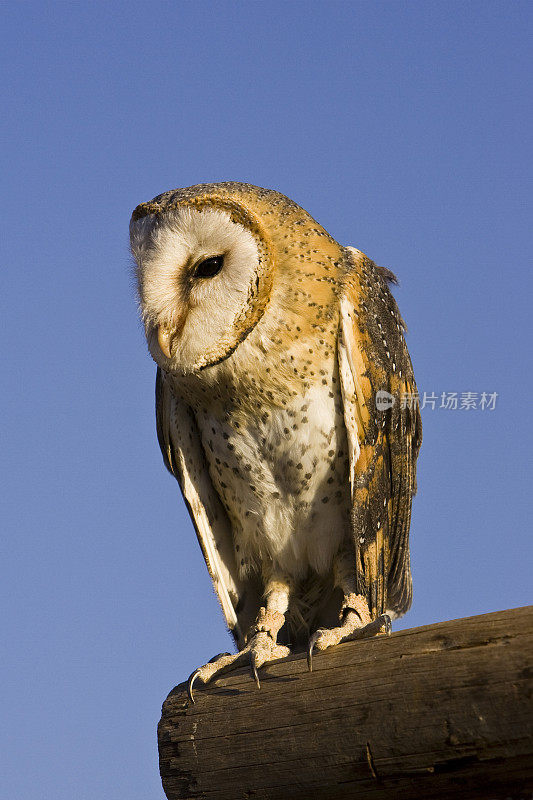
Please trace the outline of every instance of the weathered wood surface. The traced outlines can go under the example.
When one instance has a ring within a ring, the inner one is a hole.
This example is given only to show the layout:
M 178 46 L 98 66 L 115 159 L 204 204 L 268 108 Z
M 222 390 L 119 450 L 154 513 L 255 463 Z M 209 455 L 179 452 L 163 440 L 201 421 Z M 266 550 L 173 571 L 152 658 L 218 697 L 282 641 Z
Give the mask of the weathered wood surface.
M 532 706 L 533 606 L 467 618 L 399 632 L 391 636 L 346 643 L 315 656 L 313 673 L 309 673 L 303 653 L 261 669 L 261 690 L 243 669 L 195 692 L 195 706 L 187 700 L 184 683 L 173 690 L 165 702 L 158 731 L 161 776 L 167 799 L 240 800 L 316 800 L 418 798 L 484 798 L 490 800 L 530 800 L 533 796 L 533 710 Z

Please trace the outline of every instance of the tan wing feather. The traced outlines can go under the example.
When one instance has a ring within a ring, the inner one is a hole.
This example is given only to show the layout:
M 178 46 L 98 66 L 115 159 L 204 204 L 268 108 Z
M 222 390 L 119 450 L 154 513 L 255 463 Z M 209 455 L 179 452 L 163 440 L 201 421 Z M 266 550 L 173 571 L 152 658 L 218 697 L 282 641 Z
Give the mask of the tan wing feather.
M 404 326 L 394 300 L 387 286 L 388 277 L 363 254 L 352 248 L 345 248 L 347 268 L 342 296 L 338 354 L 345 420 L 350 451 L 350 477 L 352 489 L 352 525 L 356 555 L 358 591 L 366 595 L 372 615 L 377 616 L 389 609 L 399 616 L 410 607 L 412 595 L 408 539 L 412 498 L 416 485 L 416 459 L 421 441 L 421 423 L 413 372 L 403 334 Z M 395 400 L 390 410 L 376 408 L 376 394 L 381 391 L 388 392 Z

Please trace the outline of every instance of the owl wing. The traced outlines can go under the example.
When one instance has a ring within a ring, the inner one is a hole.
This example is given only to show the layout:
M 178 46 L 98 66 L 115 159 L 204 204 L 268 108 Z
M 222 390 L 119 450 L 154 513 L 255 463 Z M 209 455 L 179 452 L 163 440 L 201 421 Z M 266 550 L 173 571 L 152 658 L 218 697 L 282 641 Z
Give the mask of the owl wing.
M 340 306 L 341 314 L 338 349 L 339 369 L 349 450 L 352 509 L 352 528 L 356 553 L 358 592 L 366 596 L 372 616 L 376 617 L 388 610 L 400 616 L 411 606 L 412 588 L 408 542 L 412 497 L 416 490 L 416 462 L 422 438 L 422 430 L 417 391 L 410 359 L 404 338 L 405 327 L 387 282 L 395 279 L 389 271 L 378 267 L 357 249 L 345 248 L 347 266 Z
M 158 439 L 166 467 L 177 479 L 194 526 L 203 555 L 229 629 L 240 649 L 244 644 L 243 634 L 252 623 L 259 604 L 259 596 L 255 587 L 250 582 L 239 579 L 235 561 L 231 523 L 211 480 L 199 432 L 193 412 L 189 406 L 175 397 L 171 390 L 165 373 L 158 367 L 156 381 L 156 419 Z

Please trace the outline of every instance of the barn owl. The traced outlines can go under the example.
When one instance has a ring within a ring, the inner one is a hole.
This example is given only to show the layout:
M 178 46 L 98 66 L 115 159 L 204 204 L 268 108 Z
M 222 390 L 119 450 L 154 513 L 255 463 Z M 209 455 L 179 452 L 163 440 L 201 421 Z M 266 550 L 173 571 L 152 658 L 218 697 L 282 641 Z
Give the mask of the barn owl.
M 189 696 L 193 702 L 193 683 L 206 683 L 231 668 L 247 663 L 259 686 L 258 668 L 295 650 L 307 649 L 310 669 L 313 651 L 366 635 L 390 632 L 390 621 L 410 608 L 412 592 L 408 538 L 421 429 L 416 386 L 404 336 L 404 325 L 388 286 L 395 277 L 355 248 L 340 246 L 306 211 L 280 193 L 241 183 L 224 182 L 168 191 L 134 209 L 130 226 L 131 249 L 137 266 L 139 305 L 150 353 L 157 364 L 156 391 L 157 433 L 165 464 L 178 481 L 193 522 L 207 567 L 239 652 L 222 654 L 195 671 L 189 680 Z

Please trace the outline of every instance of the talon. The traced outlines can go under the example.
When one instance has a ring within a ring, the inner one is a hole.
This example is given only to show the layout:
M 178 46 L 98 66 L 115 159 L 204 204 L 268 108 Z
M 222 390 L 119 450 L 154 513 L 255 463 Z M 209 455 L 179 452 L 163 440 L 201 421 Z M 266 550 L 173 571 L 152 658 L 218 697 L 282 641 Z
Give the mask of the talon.
M 213 663 L 219 659 L 220 658 L 231 655 L 229 652 L 224 652 L 217 655 L 210 659 L 208 663 Z
M 313 671 L 313 651 L 317 638 L 316 633 L 310 638 L 307 655 L 307 659 L 308 671 L 311 672 Z
M 362 636 L 364 637 L 373 634 L 378 634 L 384 626 L 385 628 L 385 634 L 390 637 L 392 630 L 392 625 L 390 616 L 387 614 L 382 614 L 360 630 Z
M 256 656 L 253 652 L 251 655 L 251 668 L 252 676 L 254 679 L 258 689 L 262 688 L 261 687 L 258 674 L 256 662 Z
M 192 704 L 195 704 L 193 693 L 193 686 L 195 681 L 199 674 L 200 670 L 196 669 L 191 675 L 188 680 L 187 687 L 187 694 L 189 699 Z

